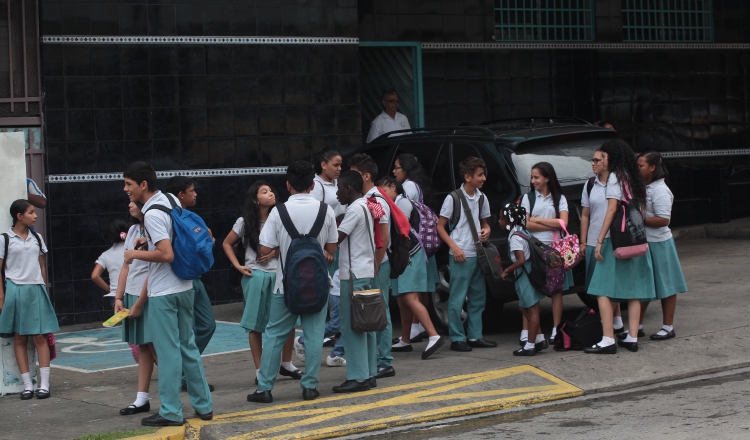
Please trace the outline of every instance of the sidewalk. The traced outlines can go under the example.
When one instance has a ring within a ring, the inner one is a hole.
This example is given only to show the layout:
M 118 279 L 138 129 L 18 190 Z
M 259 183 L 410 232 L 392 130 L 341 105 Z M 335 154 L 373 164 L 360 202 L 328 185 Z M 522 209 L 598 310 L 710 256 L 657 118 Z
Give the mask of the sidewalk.
M 678 249 L 690 292 L 679 295 L 675 329 L 678 338 L 658 343 L 642 337 L 638 354 L 623 349 L 610 356 L 548 350 L 533 358 L 516 358 L 510 354 L 517 346 L 520 317 L 515 304 L 509 304 L 494 321 L 499 324 L 487 332 L 486 337 L 499 343 L 499 347 L 462 354 L 450 351 L 447 345 L 426 361 L 419 359 L 425 343 L 415 344 L 413 353 L 394 353 L 397 376 L 379 380 L 377 389 L 356 395 L 334 395 L 330 388 L 345 381 L 345 369 L 321 367 L 320 400 L 303 402 L 299 382 L 279 377 L 273 390 L 274 402 L 269 405 L 247 403 L 246 395 L 254 391 L 254 373 L 249 351 L 204 357 L 207 378 L 217 388 L 213 395 L 215 420 L 207 424 L 191 418 L 187 433 L 194 438 L 302 438 L 311 434 L 322 437 L 348 434 L 438 418 L 463 415 L 570 396 L 630 388 L 661 381 L 750 366 L 750 331 L 748 323 L 747 293 L 750 282 L 750 257 L 744 240 L 678 240 Z M 87 434 L 139 428 L 142 416 L 120 417 L 117 410 L 131 403 L 135 395 L 136 366 L 88 374 L 53 367 L 51 399 L 20 402 L 17 396 L 0 397 L 2 438 L 68 439 Z M 241 315 L 241 303 L 214 307 L 217 320 L 237 322 Z M 657 331 L 662 321 L 660 304 L 651 304 L 644 325 L 647 336 Z M 573 319 L 583 305 L 574 295 L 565 298 L 565 319 Z M 543 327 L 548 335 L 551 328 L 551 305 L 545 300 L 542 311 Z M 152 414 L 158 407 L 156 375 L 151 388 Z M 186 393 L 182 393 L 186 417 L 193 417 Z M 100 326 L 96 325 L 64 327 L 62 333 Z

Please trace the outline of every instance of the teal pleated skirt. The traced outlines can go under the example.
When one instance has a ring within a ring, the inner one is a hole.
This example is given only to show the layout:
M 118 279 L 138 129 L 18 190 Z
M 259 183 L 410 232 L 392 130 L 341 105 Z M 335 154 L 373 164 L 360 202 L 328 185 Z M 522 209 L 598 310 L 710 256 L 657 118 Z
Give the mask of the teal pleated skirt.
M 142 314 L 136 318 L 127 318 L 122 321 L 122 341 L 131 344 L 140 345 L 151 344 L 152 341 L 147 329 L 148 317 L 148 311 L 149 301 L 146 301 L 142 310 Z M 125 293 L 123 297 L 123 304 L 125 308 L 130 309 L 136 302 L 139 296 Z
M 660 300 L 679 293 L 688 292 L 673 238 L 668 240 L 660 242 L 649 242 L 649 252 L 652 260 L 656 298 Z
M 436 283 L 437 284 L 440 282 L 438 270 L 435 256 L 434 255 L 428 258 L 427 267 L 428 285 L 431 286 L 430 292 L 434 292 Z
M 564 279 L 563 290 L 567 290 L 574 286 L 574 281 L 573 274 L 572 270 L 570 270 L 564 273 Z
M 411 261 L 403 273 L 396 280 L 391 280 L 392 294 L 395 297 L 408 293 L 415 292 L 434 292 L 434 284 L 430 286 L 428 275 L 428 262 L 426 261 L 424 252 L 421 248 L 415 255 L 411 257 Z
M 585 258 L 585 285 L 586 291 L 588 291 L 597 261 L 594 255 L 595 251 L 593 247 L 592 249 L 588 249 Z
M 589 286 L 588 293 L 597 296 L 604 296 L 613 299 L 627 300 L 632 299 L 651 300 L 656 298 L 655 292 L 651 254 L 647 252 L 644 256 L 628 259 L 618 259 L 614 257 L 610 239 L 605 239 L 602 245 L 601 251 L 604 261 L 596 261 L 594 272 Z
M 57 332 L 60 330 L 54 309 L 47 294 L 46 287 L 41 284 L 26 284 L 18 285 L 8 279 L 6 284 L 5 301 L 0 318 L 0 337 L 9 338 L 16 334 L 23 335 L 38 335 Z
M 241 283 L 244 298 L 245 302 L 244 309 L 240 324 L 247 332 L 253 331 L 263 333 L 268 323 L 270 315 L 271 303 L 276 277 L 275 272 L 267 272 L 257 269 L 253 269 L 251 277 L 243 276 Z
M 520 308 L 528 308 L 536 304 L 546 297 L 532 286 L 526 273 L 523 269 L 517 269 L 515 275 L 519 277 L 515 281 L 515 287 L 518 297 Z M 531 272 L 531 262 L 527 260 L 524 266 L 527 272 Z

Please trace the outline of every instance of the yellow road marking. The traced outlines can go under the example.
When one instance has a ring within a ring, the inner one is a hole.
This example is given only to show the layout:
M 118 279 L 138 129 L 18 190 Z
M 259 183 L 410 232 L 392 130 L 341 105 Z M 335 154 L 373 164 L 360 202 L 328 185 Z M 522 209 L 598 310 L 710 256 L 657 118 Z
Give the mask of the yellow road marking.
M 313 439 L 327 438 L 446 418 L 491 411 L 524 404 L 535 403 L 582 395 L 582 390 L 534 367 L 524 365 L 505 369 L 461 375 L 371 390 L 363 393 L 346 394 L 261 408 L 216 416 L 212 421 L 190 419 L 188 429 L 197 440 L 203 426 L 288 419 L 292 421 L 278 425 L 232 437 L 231 440 L 258 439 L 296 439 L 300 438 Z M 410 411 L 396 415 L 358 421 L 296 432 L 300 427 L 300 419 L 308 427 L 346 416 L 361 414 L 366 418 L 369 411 L 385 408 L 393 408 L 409 405 Z M 491 389 L 479 391 L 451 392 L 462 388 L 519 375 L 526 373 L 533 375 L 532 383 L 544 379 L 550 383 L 541 385 Z M 412 412 L 415 404 L 434 406 L 437 402 L 446 402 L 464 400 L 453 405 L 429 409 L 416 413 Z M 365 399 L 394 392 L 399 394 L 373 401 L 359 403 Z M 402 391 L 412 391 L 403 395 Z

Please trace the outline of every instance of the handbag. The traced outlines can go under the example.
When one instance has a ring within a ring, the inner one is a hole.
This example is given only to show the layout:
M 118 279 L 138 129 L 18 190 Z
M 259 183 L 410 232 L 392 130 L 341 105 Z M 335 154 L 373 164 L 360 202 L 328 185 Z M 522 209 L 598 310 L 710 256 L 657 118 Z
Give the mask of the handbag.
M 351 292 L 351 297 L 350 318 L 352 330 L 358 332 L 375 332 L 385 330 L 388 325 L 385 302 L 381 288 L 361 291 L 354 291 L 353 287 L 354 275 L 352 271 L 350 237 L 348 238 L 347 244 L 349 252 L 349 272 Z M 365 215 L 366 228 L 368 232 L 368 237 L 371 244 L 374 260 L 375 250 L 372 241 L 371 229 L 368 219 L 370 215 L 368 210 L 363 207 Z
M 610 227 L 610 237 L 613 249 L 614 256 L 619 259 L 627 259 L 639 257 L 645 255 L 648 251 L 648 247 L 645 228 L 645 223 L 638 203 L 635 203 L 627 185 L 624 181 L 622 185 L 623 191 L 623 197 L 618 203 L 618 208 L 614 218 Z
M 46 334 L 46 339 L 48 344 L 50 356 L 50 361 L 56 359 L 56 343 L 55 338 L 53 333 L 50 333 Z
M 561 255 L 565 262 L 564 269 L 566 272 L 570 270 L 574 267 L 581 261 L 582 257 L 580 250 L 579 237 L 575 234 L 571 234 L 567 231 L 564 220 L 557 219 L 560 224 L 565 235 L 560 238 L 556 232 L 556 240 L 551 245 L 551 247 L 557 250 Z
M 460 200 L 464 210 L 472 235 L 476 248 L 478 265 L 484 274 L 498 280 L 502 279 L 502 270 L 499 252 L 495 245 L 488 241 L 483 243 L 479 241 L 478 235 L 471 211 L 467 201 L 462 191 L 457 191 Z

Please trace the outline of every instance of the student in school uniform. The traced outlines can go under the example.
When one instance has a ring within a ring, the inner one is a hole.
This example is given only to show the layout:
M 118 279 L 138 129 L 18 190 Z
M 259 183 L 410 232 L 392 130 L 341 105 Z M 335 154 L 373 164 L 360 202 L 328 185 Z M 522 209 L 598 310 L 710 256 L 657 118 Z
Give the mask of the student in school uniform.
M 42 238 L 31 230 L 37 219 L 35 208 L 28 200 L 20 199 L 13 202 L 10 207 L 10 214 L 12 218 L 12 227 L 0 237 L 0 266 L 5 268 L 6 286 L 0 286 L 0 337 L 9 338 L 14 336 L 14 349 L 17 363 L 24 385 L 24 390 L 20 395 L 21 400 L 29 400 L 34 396 L 33 385 L 31 380 L 27 346 L 30 335 L 36 348 L 40 370 L 40 384 L 35 396 L 39 399 L 50 398 L 50 353 L 46 334 L 58 332 L 59 328 L 56 316 L 46 290 L 47 277 L 45 259 L 47 248 Z
M 548 347 L 546 341 L 539 331 L 540 310 L 539 303 L 545 297 L 531 285 L 527 273 L 531 271 L 530 252 L 528 241 L 521 234 L 525 236 L 529 234 L 525 229 L 527 218 L 526 209 L 516 204 L 506 204 L 500 213 L 499 225 L 510 232 L 508 239 L 509 247 L 509 254 L 512 264 L 505 269 L 502 274 L 502 279 L 505 280 L 512 274 L 516 277 L 514 283 L 519 301 L 519 308 L 529 324 L 529 332 L 538 335 L 535 343 L 531 343 L 527 340 L 523 347 L 513 352 L 513 356 L 534 356 L 538 352 Z
M 548 245 L 555 241 L 559 235 L 562 228 L 558 220 L 562 220 L 567 227 L 568 219 L 568 204 L 558 180 L 553 166 L 547 162 L 539 162 L 532 167 L 531 174 L 531 184 L 535 190 L 523 196 L 521 205 L 528 213 L 526 228 L 535 238 Z M 557 330 L 557 326 L 562 322 L 563 298 L 562 293 L 552 294 L 553 327 L 550 340 L 554 340 Z M 565 275 L 563 289 L 569 289 L 574 283 L 571 271 L 567 271 Z M 528 324 L 524 316 L 522 335 L 520 341 L 524 344 L 528 339 Z M 529 198 L 534 196 L 533 205 Z
M 409 200 L 432 206 L 431 190 L 428 176 L 417 157 L 408 153 L 402 153 L 396 158 L 392 172 L 397 181 L 403 186 L 404 196 Z M 428 286 L 432 286 L 430 292 L 434 292 L 434 288 L 440 282 L 435 255 L 428 258 L 427 268 Z M 424 338 L 429 337 L 425 328 L 413 315 L 410 332 L 410 341 L 419 342 Z M 419 299 L 426 308 L 430 306 L 429 293 L 419 293 Z M 402 328 L 409 327 L 408 323 L 402 322 Z M 408 318 L 408 312 L 403 318 Z M 394 338 L 393 344 L 398 343 Z
M 363 194 L 366 199 L 374 198 L 381 207 L 384 214 L 379 221 L 379 231 L 383 244 L 382 248 L 376 248 L 376 259 L 379 263 L 377 269 L 376 284 L 375 288 L 379 287 L 383 293 L 386 307 L 388 307 L 390 287 L 390 265 L 386 251 L 390 243 L 390 206 L 374 184 L 378 174 L 378 166 L 368 154 L 360 153 L 351 157 L 348 162 L 350 169 L 359 172 L 363 178 Z M 391 354 L 392 338 L 392 324 L 390 314 L 387 314 L 387 326 L 385 330 L 376 333 L 378 352 L 378 372 L 376 376 L 378 379 L 395 376 L 396 372 L 392 364 L 393 358 Z
M 175 203 L 179 202 L 175 196 L 156 190 L 156 172 L 150 164 L 143 162 L 136 162 L 128 166 L 124 173 L 124 189 L 131 202 L 143 202 L 144 222 L 148 250 L 125 250 L 125 263 L 132 264 L 135 259 L 148 262 L 148 283 L 149 319 L 148 327 L 159 361 L 158 387 L 161 404 L 159 412 L 142 420 L 144 426 L 181 426 L 184 422 L 180 392 L 181 374 L 185 375 L 190 402 L 196 413 L 203 420 L 213 419 L 213 404 L 199 351 L 195 341 L 194 298 L 195 293 L 192 281 L 179 279 L 170 265 L 174 258 L 174 252 L 171 241 L 173 234 L 172 220 L 169 214 L 158 209 L 148 210 L 158 204 L 170 209 L 172 205 L 167 197 L 172 197 Z M 145 239 L 139 237 L 134 244 L 138 247 Z
M 351 306 L 353 291 L 367 290 L 375 287 L 375 247 L 373 235 L 373 219 L 363 195 L 363 178 L 357 171 L 350 170 L 342 173 L 339 182 L 337 197 L 343 205 L 348 205 L 346 213 L 338 229 L 338 239 L 340 248 L 339 273 L 341 284 L 340 294 L 341 308 L 341 329 L 347 349 L 347 380 L 340 385 L 333 387 L 333 392 L 342 393 L 366 391 L 376 386 L 377 364 L 377 343 L 376 332 L 355 332 L 351 326 Z
M 427 267 L 428 263 L 424 251 L 418 242 L 411 250 L 411 262 L 397 279 L 391 281 L 393 295 L 397 300 L 401 316 L 402 326 L 402 336 L 392 346 L 392 352 L 412 352 L 412 348 L 409 327 L 412 322 L 412 315 L 425 325 L 428 341 L 421 357 L 424 361 L 445 343 L 445 339 L 439 336 L 432 323 L 426 308 L 420 300 L 419 294 L 434 291 L 434 285 L 430 284 Z M 412 202 L 404 196 L 403 186 L 393 177 L 387 176 L 380 179 L 378 186 L 395 202 L 397 207 L 403 212 L 407 219 L 411 219 L 415 215 L 419 215 L 413 208 Z
M 303 400 L 312 400 L 320 396 L 317 390 L 322 354 L 323 336 L 327 311 L 325 307 L 318 313 L 302 315 L 293 315 L 284 303 L 284 275 L 281 262 L 285 262 L 288 250 L 292 240 L 282 223 L 278 207 L 270 212 L 259 238 L 261 256 L 270 254 L 278 247 L 280 262 L 277 266 L 276 279 L 269 318 L 269 322 L 266 328 L 266 345 L 262 354 L 258 389 L 247 397 L 248 402 L 269 403 L 273 401 L 271 392 L 280 364 L 281 350 L 299 317 L 307 340 L 305 358 L 305 372 L 301 380 L 302 394 Z M 309 194 L 314 185 L 314 172 L 313 165 L 305 161 L 293 161 L 287 168 L 287 189 L 291 194 L 289 200 L 284 204 L 295 227 L 300 234 L 308 234 L 315 224 L 316 216 L 310 214 L 319 211 L 320 203 Z M 317 237 L 318 243 L 331 257 L 335 251 L 338 240 L 335 217 L 332 209 L 328 205 L 324 223 Z
M 342 158 L 340 151 L 329 149 L 318 154 L 314 162 L 315 171 L 316 175 L 314 179 L 315 185 L 311 193 L 314 198 L 331 206 L 337 219 L 337 223 L 340 223 L 340 219 L 346 211 L 346 207 L 342 205 L 336 197 L 337 189 L 337 180 L 341 174 Z M 332 290 L 329 298 L 330 314 L 331 319 L 326 327 L 326 338 L 331 338 L 340 331 L 337 319 L 340 315 L 339 304 L 339 296 Z M 326 364 L 331 367 L 347 365 L 343 356 L 345 352 L 343 338 L 339 337 L 336 341 L 331 353 L 326 359 Z M 294 344 L 295 353 L 300 360 L 304 361 L 304 335 L 296 338 Z M 339 253 L 338 249 L 328 267 L 330 276 L 334 279 L 334 274 L 339 268 Z
M 259 237 L 271 211 L 276 206 L 276 193 L 269 183 L 259 179 L 248 188 L 242 216 L 238 218 L 223 243 L 223 248 L 232 266 L 243 275 L 241 283 L 244 300 L 244 309 L 240 324 L 247 332 L 253 361 L 255 366 L 256 384 L 257 386 L 263 348 L 262 337 L 268 323 L 278 262 L 278 250 L 264 256 L 258 256 L 260 248 Z M 282 350 L 282 359 L 279 374 L 298 380 L 302 378 L 302 372 L 294 366 L 291 360 L 294 340 L 294 329 L 290 334 Z M 245 261 L 238 261 L 233 248 L 235 244 L 245 249 Z
M 110 243 L 110 248 L 99 256 L 95 263 L 91 276 L 92 281 L 99 287 L 108 293 L 103 296 L 109 299 L 110 308 L 114 306 L 115 296 L 118 285 L 119 275 L 123 265 L 124 259 L 124 244 L 129 228 L 127 223 L 120 219 L 111 218 L 108 222 L 106 227 L 102 232 L 102 236 L 109 245 Z M 108 272 L 109 284 L 102 279 L 102 275 L 105 270 Z
M 607 200 L 605 194 L 607 183 L 609 176 L 607 156 L 600 151 L 595 151 L 591 159 L 592 170 L 595 175 L 592 179 L 591 183 L 587 182 L 582 191 L 581 204 L 582 208 L 580 228 L 580 251 L 585 258 L 585 286 L 587 291 L 597 262 L 594 253 L 596 242 L 602 227 L 607 209 Z M 614 316 L 614 333 L 618 335 L 624 333 L 624 327 L 620 311 L 620 304 L 616 303 L 613 310 Z M 609 238 L 608 231 L 605 238 Z
M 204 285 L 200 279 L 192 280 L 194 292 L 195 290 L 194 303 L 195 341 L 201 355 L 208 345 L 216 329 L 216 324 L 212 308 L 210 299 Z M 197 194 L 194 181 L 188 177 L 184 176 L 174 176 L 167 182 L 167 192 L 176 196 L 180 203 L 182 209 L 192 209 L 197 203 Z M 181 387 L 182 391 L 187 391 L 187 383 L 183 375 Z M 209 383 L 209 390 L 213 391 L 215 387 Z M 209 235 L 213 237 L 209 228 Z
M 645 217 L 646 235 L 653 266 L 654 280 L 656 299 L 661 300 L 663 320 L 661 329 L 656 333 L 651 335 L 650 339 L 655 341 L 670 339 L 676 337 L 673 325 L 676 306 L 677 293 L 687 292 L 687 288 L 670 228 L 671 211 L 674 198 L 672 193 L 666 183 L 668 172 L 661 156 L 658 152 L 651 151 L 640 154 L 637 159 L 640 172 L 646 186 L 646 196 Z M 650 302 L 643 302 L 641 306 L 640 325 L 642 325 L 644 314 Z
M 646 190 L 637 167 L 635 156 L 629 145 L 620 139 L 605 141 L 598 150 L 607 157 L 609 175 L 605 193 L 607 200 L 607 211 L 599 234 L 594 252 L 597 261 L 589 287 L 588 293 L 597 296 L 603 331 L 603 339 L 593 346 L 584 348 L 584 353 L 599 354 L 615 354 L 619 345 L 633 352 L 638 351 L 637 338 L 637 328 L 640 315 L 641 301 L 655 298 L 652 263 L 650 254 L 628 259 L 615 258 L 610 239 L 606 237 L 624 193 L 630 192 L 635 202 L 645 206 Z M 612 300 L 626 300 L 628 305 L 629 332 L 626 338 L 615 343 Z
M 141 260 L 135 260 L 130 264 L 124 263 L 124 251 L 135 249 L 137 239 L 146 237 L 143 221 L 144 216 L 142 210 L 143 204 L 139 202 L 130 202 L 128 207 L 133 223 L 128 232 L 124 243 L 122 267 L 119 274 L 114 304 L 114 314 L 124 309 L 129 309 L 129 316 L 123 321 L 122 330 L 122 341 L 138 347 L 138 383 L 136 399 L 131 405 L 120 410 L 120 415 L 126 416 L 150 411 L 149 390 L 156 357 L 150 335 L 147 330 L 149 321 L 148 314 L 148 298 L 146 285 L 148 274 L 148 263 Z
M 450 350 L 461 352 L 472 351 L 472 348 L 489 348 L 498 346 L 496 342 L 484 339 L 482 332 L 482 315 L 486 300 L 486 285 L 485 278 L 479 267 L 476 256 L 476 248 L 468 221 L 474 221 L 480 243 L 489 240 L 490 228 L 487 220 L 490 216 L 489 201 L 485 199 L 480 211 L 481 188 L 486 180 L 486 164 L 481 158 L 469 156 L 460 163 L 458 171 L 465 181 L 459 189 L 466 199 L 471 212 L 471 219 L 467 218 L 462 208 L 459 219 L 453 230 L 448 231 L 448 223 L 453 214 L 453 199 L 451 195 L 446 196 L 440 211 L 437 230 L 440 237 L 449 248 L 450 288 L 448 305 L 449 311 L 449 331 L 451 342 Z M 461 316 L 464 299 L 468 299 L 467 310 L 468 332 L 464 332 Z

